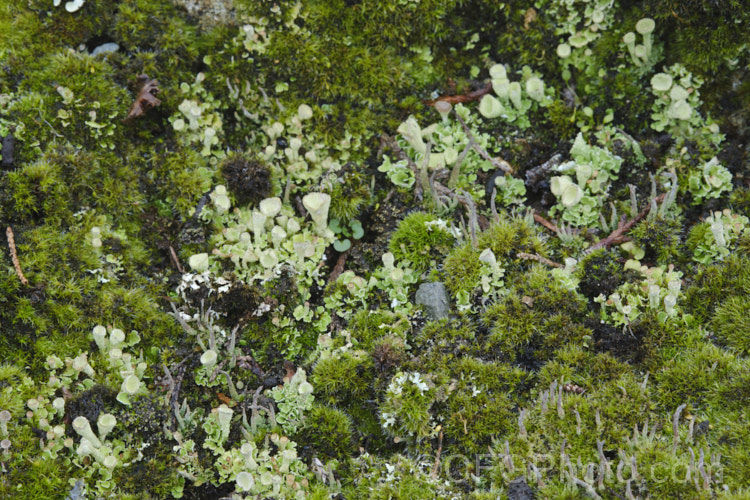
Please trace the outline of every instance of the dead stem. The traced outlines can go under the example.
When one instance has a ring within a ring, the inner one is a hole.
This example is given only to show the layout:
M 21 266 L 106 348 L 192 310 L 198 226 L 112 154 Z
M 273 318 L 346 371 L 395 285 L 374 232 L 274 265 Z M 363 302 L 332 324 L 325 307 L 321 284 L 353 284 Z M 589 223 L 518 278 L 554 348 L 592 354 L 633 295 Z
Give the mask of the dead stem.
M 538 262 L 543 263 L 551 267 L 564 268 L 565 266 L 556 262 L 550 260 L 537 254 L 517 253 L 517 257 L 527 260 L 534 260 Z
M 431 476 L 434 480 L 436 478 L 438 473 L 441 455 L 442 450 L 443 432 L 442 427 L 439 432 L 438 439 L 438 448 L 436 452 L 435 462 L 432 469 Z
M 11 259 L 17 275 L 20 281 L 24 285 L 28 285 L 28 281 L 23 274 L 17 254 L 14 238 L 14 234 L 11 227 L 7 226 L 6 233 Z
M 625 222 L 624 218 L 620 220 L 617 228 L 608 236 L 600 240 L 584 250 L 584 254 L 588 254 L 599 248 L 607 248 L 611 246 L 620 244 L 632 240 L 626 234 L 633 226 L 647 216 L 653 206 L 649 204 L 639 213 L 635 217 L 629 221 Z M 668 193 L 664 193 L 652 200 L 652 203 L 657 204 L 663 201 Z

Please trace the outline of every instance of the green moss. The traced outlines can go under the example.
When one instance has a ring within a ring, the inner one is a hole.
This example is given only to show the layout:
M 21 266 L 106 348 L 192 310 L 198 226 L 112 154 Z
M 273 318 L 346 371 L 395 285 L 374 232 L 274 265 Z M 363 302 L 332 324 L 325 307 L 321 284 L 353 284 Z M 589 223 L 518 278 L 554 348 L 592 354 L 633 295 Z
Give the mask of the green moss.
M 745 423 L 750 415 L 745 407 L 731 412 L 721 412 L 717 418 L 712 418 L 709 422 L 709 432 L 715 435 L 715 441 L 721 444 L 722 462 L 725 467 L 723 471 L 722 480 L 730 489 L 740 491 L 735 495 L 730 495 L 730 498 L 742 498 L 748 488 L 748 476 L 750 469 L 747 450 L 750 445 L 750 433 Z
M 557 99 L 547 109 L 549 122 L 557 134 L 563 139 L 572 141 L 577 133 L 575 126 L 575 117 L 574 110 L 567 106 L 564 101 Z
M 716 307 L 728 296 L 738 294 L 750 294 L 750 260 L 747 256 L 732 255 L 723 262 L 699 268 L 692 282 L 686 291 L 686 305 L 690 313 L 700 322 L 707 321 L 713 314 Z
M 341 460 L 350 455 L 353 449 L 353 431 L 351 418 L 341 410 L 316 403 L 311 410 L 306 414 L 305 425 L 298 435 L 298 441 L 313 447 L 315 454 L 322 460 L 327 461 L 332 459 Z
M 18 418 L 25 412 L 25 406 L 26 402 L 33 394 L 32 387 L 23 384 L 26 375 L 25 370 L 18 366 L 8 363 L 0 364 L 0 408 L 9 411 L 13 417 Z
M 349 323 L 349 327 L 353 335 L 358 341 L 363 349 L 370 351 L 376 340 L 387 333 L 399 336 L 405 337 L 411 326 L 407 316 L 394 312 L 380 309 L 378 310 L 369 310 L 361 309 L 356 312 Z
M 607 353 L 596 353 L 585 349 L 580 346 L 573 345 L 559 348 L 555 353 L 555 358 L 547 363 L 539 370 L 538 379 L 538 386 L 544 388 L 556 381 L 575 384 L 589 391 L 593 388 L 600 386 L 618 378 L 624 373 L 628 371 L 628 366 Z
M 444 416 L 445 447 L 451 451 L 470 454 L 475 453 L 482 453 L 494 438 L 502 436 L 511 430 L 515 420 L 513 410 L 517 403 L 517 391 L 526 377 L 522 370 L 497 362 L 484 362 L 473 358 L 465 357 L 449 363 L 447 370 L 452 377 L 445 403 L 445 410 L 440 411 Z
M 375 369 L 379 376 L 377 383 L 383 382 L 384 378 L 391 374 L 398 365 L 399 367 L 407 356 L 407 348 L 409 347 L 404 338 L 396 335 L 387 335 L 380 338 L 373 346 L 371 351 Z
M 40 145 L 42 149 L 53 141 L 69 142 L 79 148 L 83 146 L 93 151 L 104 151 L 123 145 L 124 126 L 119 122 L 126 112 L 121 103 L 128 102 L 129 97 L 124 88 L 114 80 L 114 68 L 103 59 L 70 50 L 65 50 L 49 54 L 35 63 L 39 68 L 34 79 L 24 80 L 18 90 L 22 92 L 19 98 L 11 103 L 9 116 L 17 123 L 15 137 L 27 146 L 19 150 L 18 156 L 21 161 L 32 161 Z
M 39 438 L 34 434 L 29 426 L 19 426 L 15 431 L 11 440 L 11 452 L 9 460 L 2 460 L 6 468 L 0 480 L 0 496 L 7 498 L 16 498 L 22 500 L 31 500 L 41 498 L 57 498 L 64 497 L 69 491 L 68 479 L 73 475 L 63 458 L 52 459 L 39 455 Z
M 206 158 L 201 156 L 198 152 L 191 150 L 181 150 L 173 153 L 153 154 L 150 159 L 150 170 L 148 174 L 153 189 L 157 190 L 158 196 L 178 213 L 181 218 L 186 219 L 192 215 L 201 197 L 210 190 L 214 170 L 209 166 Z M 237 186 L 237 183 L 231 183 L 230 186 Z
M 413 268 L 420 273 L 429 269 L 431 262 L 448 253 L 454 241 L 454 237 L 444 229 L 433 224 L 439 220 L 434 215 L 423 212 L 416 212 L 409 215 L 400 222 L 397 229 L 391 237 L 389 248 L 397 261 L 408 260 Z
M 528 471 L 521 458 L 545 456 L 540 483 L 526 479 L 538 498 L 578 498 L 586 493 L 566 475 L 574 469 L 586 479 L 585 463 L 599 464 L 598 441 L 613 467 L 635 460 L 642 477 L 629 483 L 607 479 L 598 494 L 612 497 L 691 498 L 740 495 L 748 488 L 750 436 L 745 424 L 750 399 L 750 349 L 744 315 L 750 294 L 749 236 L 739 237 L 735 254 L 714 265 L 695 265 L 689 252 L 707 231 L 699 218 L 722 207 L 720 201 L 687 207 L 682 185 L 668 219 L 644 219 L 626 234 L 647 252 L 641 261 L 648 265 L 675 265 L 684 275 L 678 306 L 686 315 L 665 321 L 646 311 L 623 330 L 599 321 L 598 306 L 590 302 L 635 278 L 623 271 L 624 254 L 615 249 L 584 253 L 585 246 L 606 236 L 589 230 L 570 241 L 540 228 L 529 216 L 493 215 L 479 198 L 489 172 L 477 171 L 474 186 L 479 232 L 477 243 L 454 246 L 454 237 L 424 222 L 437 222 L 437 213 L 411 212 L 391 235 L 404 210 L 427 210 L 411 192 L 391 192 L 375 172 L 379 135 L 391 135 L 406 116 L 413 113 L 422 124 L 441 119 L 425 100 L 470 93 L 486 84 L 486 71 L 495 62 L 529 65 L 554 94 L 554 104 L 528 117 L 535 126 L 521 131 L 496 120 L 481 120 L 477 132 L 488 132 L 499 141 L 489 155 L 512 163 L 516 177 L 547 161 L 582 125 L 624 159 L 623 172 L 601 201 L 627 207 L 628 183 L 647 194 L 649 173 L 658 174 L 668 157 L 686 165 L 700 155 L 693 140 L 654 134 L 649 119 L 654 96 L 643 89 L 660 66 L 680 62 L 707 78 L 702 88 L 706 109 L 694 110 L 707 117 L 709 110 L 726 135 L 726 146 L 709 154 L 719 156 L 740 186 L 747 176 L 747 50 L 741 46 L 749 19 L 739 0 L 614 3 L 584 65 L 567 82 L 555 53 L 563 21 L 554 13 L 561 3 L 313 0 L 297 3 L 238 0 L 218 21 L 205 7 L 168 0 L 86 1 L 77 13 L 47 1 L 0 2 L 0 133 L 16 139 L 13 163 L 4 165 L 0 180 L 0 217 L 14 229 L 19 262 L 30 284 L 21 283 L 13 268 L 7 244 L 0 245 L 0 408 L 11 411 L 11 456 L 1 458 L 0 497 L 63 498 L 70 489 L 72 477 L 86 477 L 93 491 L 95 472 L 88 458 L 79 467 L 66 447 L 54 458 L 40 450 L 37 417 L 25 418 L 27 400 L 42 394 L 62 396 L 67 389 L 49 388 L 46 356 L 73 357 L 86 351 L 101 380 L 85 391 L 66 380 L 73 398 L 66 398 L 65 419 L 85 414 L 92 421 L 104 410 L 117 414 L 118 424 L 110 438 L 140 450 L 139 459 L 116 469 L 110 496 L 165 499 L 184 484 L 186 498 L 230 496 L 232 479 L 195 485 L 183 475 L 192 465 L 175 459 L 179 439 L 195 438 L 196 462 L 216 478 L 216 457 L 204 448 L 203 422 L 227 388 L 196 386 L 197 343 L 168 313 L 170 301 L 190 316 L 212 310 L 216 342 L 239 325 L 235 350 L 218 354 L 239 393 L 232 395 L 235 413 L 227 449 L 247 439 L 261 447 L 271 429 L 262 428 L 248 439 L 240 433 L 241 408 L 248 409 L 254 390 L 276 384 L 284 376 L 285 359 L 310 372 L 316 402 L 294 439 L 316 499 L 342 493 L 347 498 L 511 498 L 510 480 Z M 303 300 L 312 310 L 338 285 L 326 287 L 333 249 L 322 262 L 310 263 L 314 281 L 309 294 L 299 295 L 298 278 L 282 262 L 274 279 L 239 285 L 230 264 L 211 275 L 230 280 L 229 293 L 204 288 L 188 292 L 185 302 L 174 290 L 179 276 L 171 250 L 183 264 L 192 253 L 211 252 L 219 234 L 192 213 L 217 182 L 226 185 L 239 206 L 280 194 L 297 166 L 282 156 L 269 168 L 263 149 L 269 144 L 264 126 L 292 119 L 301 102 L 313 107 L 304 129 L 327 173 L 303 172 L 304 182 L 290 185 L 288 209 L 303 217 L 298 201 L 309 190 L 324 191 L 333 196 L 329 216 L 346 223 L 359 220 L 366 235 L 350 249 L 344 268 L 368 280 L 387 249 L 471 304 L 458 317 L 427 322 L 419 315 L 391 309 L 381 280 L 356 310 L 334 318 L 328 331 L 332 345 L 310 324 L 279 325 Z M 126 408 L 113 400 L 121 382 L 100 373 L 106 362 L 89 340 L 94 323 L 140 331 L 143 339 L 135 357 L 147 364 L 143 387 L 149 393 Z M 183 99 L 180 82 L 200 82 L 222 121 L 221 161 L 209 160 L 178 141 L 167 120 Z M 621 37 L 646 15 L 656 19 L 653 62 L 637 68 L 629 57 Z M 121 122 L 139 90 L 133 84 L 139 73 L 159 79 L 161 105 L 128 124 Z M 704 465 L 720 452 L 722 471 L 704 491 L 696 468 L 688 482 L 669 477 L 664 482 L 646 476 L 664 466 L 683 472 L 704 452 Z M 189 403 L 195 424 L 179 439 L 165 439 L 169 391 Z M 484 265 L 478 257 L 490 248 L 505 273 L 491 294 L 479 294 Z M 580 287 L 521 252 L 557 261 L 574 257 Z M 493 453 L 491 467 L 445 465 L 455 456 Z M 647 161 L 639 161 L 613 134 L 629 134 L 641 144 Z M 334 470 L 333 482 L 325 484 L 312 477 L 318 457 Z M 737 188 L 729 197 L 733 211 L 748 211 L 747 188 Z M 119 52 L 94 57 L 86 53 L 102 42 L 118 42 Z M 529 194 L 529 209 L 544 210 L 547 186 Z M 687 404 L 673 437 L 671 418 L 679 404 Z M 439 216 L 458 226 L 463 208 Z M 268 45 L 246 38 L 248 23 Z M 259 317 L 248 314 L 264 302 L 272 310 Z M 435 170 L 433 181 L 446 185 L 445 170 Z M 594 119 L 581 118 L 583 105 L 592 108 Z M 516 467 L 509 471 L 506 441 Z M 610 107 L 612 123 L 600 122 Z M 642 433 L 647 418 L 654 433 Z M 258 405 L 272 404 L 259 393 Z
M 27 221 L 34 218 L 47 219 L 51 224 L 69 218 L 71 213 L 68 207 L 68 195 L 60 166 L 43 161 L 37 161 L 7 175 L 8 193 L 12 199 L 11 206 L 7 208 L 14 213 L 22 221 Z
M 736 367 L 736 360 L 734 356 L 720 348 L 711 344 L 703 343 L 683 353 L 666 364 L 661 372 L 655 375 L 658 385 L 658 397 L 661 404 L 668 408 L 675 408 L 684 402 L 692 407 L 702 408 L 716 401 L 715 397 L 716 389 L 724 380 L 728 380 Z
M 439 359 L 443 355 L 449 354 L 451 359 L 458 358 L 464 354 L 476 352 L 476 334 L 474 325 L 464 321 L 443 319 L 429 322 L 416 334 L 414 341 L 415 348 L 423 353 L 423 361 L 431 364 Z M 440 366 L 439 372 L 450 367 Z M 429 358 L 436 356 L 434 361 Z
M 479 259 L 479 252 L 468 242 L 457 247 L 449 253 L 444 262 L 445 280 L 445 285 L 454 295 L 460 291 L 472 292 L 479 285 L 482 267 Z
M 535 310 L 549 314 L 558 313 L 577 319 L 582 319 L 586 312 L 586 301 L 580 294 L 570 290 L 559 283 L 548 268 L 541 265 L 533 265 L 528 271 L 518 276 L 514 283 L 514 294 L 521 296 L 527 296 L 533 300 L 530 306 Z
M 533 355 L 536 342 L 541 333 L 539 325 L 542 318 L 541 314 L 534 311 L 521 301 L 521 297 L 509 296 L 487 308 L 483 316 L 483 322 L 491 328 L 484 344 L 484 349 L 496 359 L 514 361 L 520 358 L 525 359 L 529 354 Z
M 527 219 L 502 215 L 499 220 L 492 222 L 488 229 L 482 232 L 478 237 L 478 249 L 488 248 L 492 250 L 501 266 L 510 259 L 515 259 L 518 253 L 538 254 L 544 257 L 547 252 L 544 242 L 538 235 L 535 227 Z
M 343 491 L 347 498 L 370 498 L 380 500 L 404 500 L 408 499 L 423 500 L 436 498 L 437 482 L 414 461 L 400 454 L 395 454 L 385 460 L 366 453 L 350 462 L 348 476 L 343 482 L 345 486 Z
M 637 425 L 642 426 L 647 415 L 651 415 L 656 406 L 653 399 L 652 390 L 648 383 L 644 384 L 645 376 L 638 377 L 632 373 L 624 373 L 618 378 L 608 383 L 592 393 L 591 400 L 592 407 L 599 410 L 601 424 L 601 428 L 597 429 L 600 434 L 605 435 L 610 443 L 620 441 L 632 435 L 633 426 Z
M 744 187 L 737 187 L 730 195 L 729 199 L 733 214 L 734 213 L 738 213 L 745 216 L 750 216 L 750 188 Z
M 143 73 L 158 78 L 168 97 L 174 94 L 182 81 L 192 81 L 194 76 L 192 67 L 198 59 L 199 49 L 203 43 L 196 26 L 185 19 L 185 13 L 176 7 L 173 2 L 165 1 L 126 0 L 117 4 L 117 10 L 110 28 L 111 37 L 124 49 L 132 53 L 134 57 L 128 64 L 128 77 Z
M 311 381 L 316 390 L 316 395 L 321 401 L 346 406 L 353 405 L 370 392 L 373 378 L 373 362 L 371 358 L 363 355 L 346 353 L 338 357 L 333 357 L 321 360 L 314 367 Z
M 716 310 L 712 322 L 713 330 L 719 342 L 728 346 L 743 354 L 747 354 L 750 350 L 750 319 L 747 312 L 750 311 L 750 301 L 747 297 L 741 296 L 730 297 L 719 305 Z
M 29 3 L 29 7 L 32 11 L 48 14 L 42 17 L 44 21 L 45 29 L 54 34 L 58 39 L 75 46 L 86 43 L 93 38 L 104 35 L 108 26 L 112 21 L 116 6 L 107 1 L 87 1 L 74 13 L 69 13 L 62 5 L 54 7 L 42 1 L 33 0 Z
M 685 63 L 691 71 L 710 75 L 729 60 L 737 56 L 743 26 L 747 26 L 750 20 L 742 2 L 737 0 L 716 1 L 700 0 L 680 1 L 669 0 L 662 2 L 650 2 L 649 9 L 657 21 L 665 24 L 665 32 L 668 36 L 673 60 L 678 53 L 681 61 Z

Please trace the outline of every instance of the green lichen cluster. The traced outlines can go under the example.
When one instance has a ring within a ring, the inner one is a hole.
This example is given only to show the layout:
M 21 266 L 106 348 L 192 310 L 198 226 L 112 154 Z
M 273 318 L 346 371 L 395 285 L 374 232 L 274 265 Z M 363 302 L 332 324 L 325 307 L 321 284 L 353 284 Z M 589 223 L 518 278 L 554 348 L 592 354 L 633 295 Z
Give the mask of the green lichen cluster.
M 437 498 L 744 498 L 750 490 L 750 338 L 749 119 L 750 15 L 740 1 L 539 0 L 533 3 L 425 0 L 272 2 L 267 0 L 70 2 L 0 0 L 0 221 L 7 230 L 0 244 L 0 495 L 4 498 Z

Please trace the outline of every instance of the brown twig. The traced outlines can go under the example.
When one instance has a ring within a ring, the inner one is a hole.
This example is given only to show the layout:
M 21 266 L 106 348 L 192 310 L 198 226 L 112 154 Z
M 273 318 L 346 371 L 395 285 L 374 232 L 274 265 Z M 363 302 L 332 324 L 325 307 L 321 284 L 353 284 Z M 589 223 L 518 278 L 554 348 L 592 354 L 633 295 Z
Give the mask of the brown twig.
M 20 281 L 24 285 L 28 285 L 28 281 L 25 277 L 21 269 L 20 263 L 17 254 L 14 238 L 14 234 L 11 227 L 7 226 L 6 233 L 11 259 L 17 275 Z
M 625 222 L 624 218 L 620 221 L 617 228 L 608 236 L 600 240 L 584 250 L 584 254 L 590 253 L 599 248 L 607 248 L 611 246 L 620 244 L 632 240 L 626 234 L 633 226 L 647 216 L 651 209 L 651 204 L 648 204 L 645 208 L 632 219 L 629 221 Z M 661 194 L 653 200 L 657 204 L 663 201 L 667 194 L 666 192 Z
M 565 266 L 556 262 L 550 260 L 546 258 L 536 254 L 530 254 L 521 252 L 517 253 L 517 257 L 527 260 L 534 260 L 538 262 L 543 263 L 551 267 L 564 268 Z
M 438 473 L 441 455 L 442 450 L 443 432 L 442 427 L 439 432 L 438 439 L 438 448 L 436 454 L 435 461 L 431 472 L 431 476 L 434 480 L 436 478 Z
M 172 263 L 180 273 L 184 274 L 185 272 L 180 263 L 176 253 L 173 247 L 170 244 L 169 249 L 170 255 L 170 259 Z
M 348 250 L 339 255 L 337 261 L 328 277 L 328 284 L 335 282 L 342 273 L 343 273 L 345 264 L 348 254 Z
M 556 234 L 559 232 L 559 228 L 557 226 L 540 215 L 534 212 L 533 216 L 535 221 L 554 233 Z
M 492 85 L 489 81 L 484 87 L 468 93 L 460 95 L 441 96 L 433 100 L 426 100 L 422 102 L 426 105 L 431 106 L 440 101 L 447 102 L 451 104 L 465 103 L 475 101 L 480 99 L 492 90 Z

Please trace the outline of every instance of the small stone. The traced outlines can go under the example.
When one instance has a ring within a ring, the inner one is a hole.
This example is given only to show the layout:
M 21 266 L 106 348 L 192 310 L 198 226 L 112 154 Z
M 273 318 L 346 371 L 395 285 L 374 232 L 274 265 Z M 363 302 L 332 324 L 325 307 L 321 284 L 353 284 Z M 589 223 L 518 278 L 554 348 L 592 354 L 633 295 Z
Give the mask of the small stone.
M 1 153 L 2 159 L 0 164 L 3 168 L 7 168 L 13 166 L 14 162 L 15 138 L 10 132 L 6 136 L 2 137 L 1 146 Z
M 531 487 L 526 482 L 525 478 L 522 476 L 510 481 L 508 491 L 508 496 L 509 500 L 535 500 L 535 495 Z
M 424 306 L 428 317 L 433 320 L 443 319 L 448 317 L 450 312 L 450 304 L 447 291 L 444 285 L 438 281 L 433 283 L 422 283 L 416 293 L 416 303 Z
M 98 46 L 92 51 L 92 57 L 100 54 L 113 53 L 119 51 L 119 44 L 112 42 L 108 42 L 110 43 L 105 43 Z

